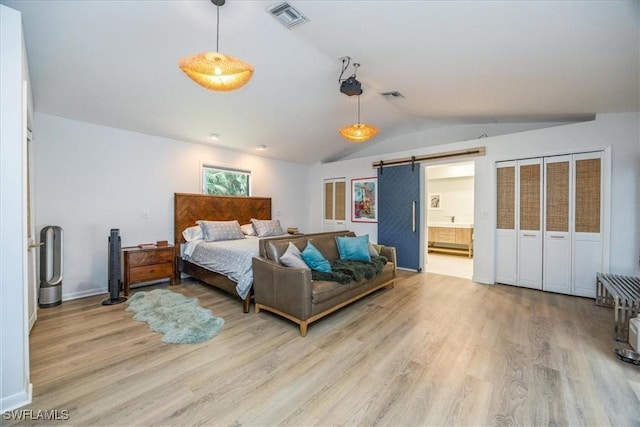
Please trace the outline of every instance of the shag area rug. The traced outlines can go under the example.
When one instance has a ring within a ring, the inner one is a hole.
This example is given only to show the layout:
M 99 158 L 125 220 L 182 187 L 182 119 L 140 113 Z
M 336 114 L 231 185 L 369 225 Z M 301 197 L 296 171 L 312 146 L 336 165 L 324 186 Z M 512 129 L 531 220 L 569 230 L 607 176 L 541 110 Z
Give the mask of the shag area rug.
M 211 310 L 200 307 L 197 298 L 188 298 L 181 294 L 163 289 L 157 289 L 147 292 L 137 292 L 127 301 L 128 307 L 126 311 L 135 312 L 134 320 L 148 322 L 151 331 L 163 333 L 162 341 L 169 343 L 196 343 L 206 341 L 219 333 L 224 323 L 224 319 L 214 316 Z

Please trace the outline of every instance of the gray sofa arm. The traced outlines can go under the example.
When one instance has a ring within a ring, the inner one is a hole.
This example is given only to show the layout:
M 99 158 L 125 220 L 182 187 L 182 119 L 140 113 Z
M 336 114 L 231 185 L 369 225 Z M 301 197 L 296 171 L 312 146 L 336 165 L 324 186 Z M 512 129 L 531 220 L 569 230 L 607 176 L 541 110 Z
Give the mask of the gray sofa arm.
M 308 319 L 311 315 L 311 270 L 304 268 L 298 268 L 286 267 L 262 257 L 253 257 L 253 267 L 254 293 L 255 303 L 264 305 L 273 308 L 302 320 Z

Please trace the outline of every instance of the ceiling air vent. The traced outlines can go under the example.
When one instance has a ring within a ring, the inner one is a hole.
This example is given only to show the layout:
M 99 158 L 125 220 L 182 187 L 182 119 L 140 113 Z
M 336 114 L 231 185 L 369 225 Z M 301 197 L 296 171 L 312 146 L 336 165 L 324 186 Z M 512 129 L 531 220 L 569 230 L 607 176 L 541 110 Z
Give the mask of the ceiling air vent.
M 386 92 L 382 92 L 381 95 L 387 98 L 404 98 L 404 95 L 398 91 L 388 91 Z
M 267 12 L 271 14 L 275 18 L 282 24 L 288 28 L 291 28 L 300 25 L 309 21 L 303 14 L 289 4 L 285 2 L 271 7 L 267 9 Z

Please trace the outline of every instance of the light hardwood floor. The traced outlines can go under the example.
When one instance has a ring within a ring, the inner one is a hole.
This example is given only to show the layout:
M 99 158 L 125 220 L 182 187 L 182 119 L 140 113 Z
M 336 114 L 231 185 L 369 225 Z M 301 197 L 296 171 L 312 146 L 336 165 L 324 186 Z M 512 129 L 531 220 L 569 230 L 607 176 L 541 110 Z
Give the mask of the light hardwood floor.
M 381 425 L 400 426 L 423 425 L 501 425 L 614 426 L 640 425 L 640 368 L 617 360 L 612 350 L 617 346 L 629 347 L 613 340 L 613 310 L 595 306 L 593 300 L 506 286 L 479 285 L 468 280 L 439 275 L 401 272 L 395 288 L 375 293 L 309 326 L 308 337 L 300 337 L 297 325 L 266 312 L 243 314 L 240 301 L 203 284 L 188 282 L 170 289 L 200 299 L 201 304 L 226 320 L 222 333 L 205 343 L 186 345 L 165 344 L 143 323 L 133 321 L 124 304 L 109 307 L 100 305 L 105 295 L 66 302 L 57 308 L 41 309 L 31 336 L 31 374 L 35 400 L 26 410 L 69 410 L 70 419 L 59 424 L 88 426 L 105 425 L 222 425 Z

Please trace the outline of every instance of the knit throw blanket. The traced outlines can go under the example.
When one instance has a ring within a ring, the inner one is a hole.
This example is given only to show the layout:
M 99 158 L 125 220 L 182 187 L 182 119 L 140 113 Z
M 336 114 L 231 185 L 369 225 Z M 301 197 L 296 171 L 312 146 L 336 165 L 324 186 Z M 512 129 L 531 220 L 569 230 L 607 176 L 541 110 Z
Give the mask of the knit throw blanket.
M 347 284 L 353 281 L 359 281 L 371 279 L 382 272 L 385 264 L 388 262 L 387 258 L 382 256 L 372 256 L 371 262 L 351 260 L 329 260 L 332 271 L 328 273 L 312 270 L 312 280 L 333 281 L 343 284 Z

